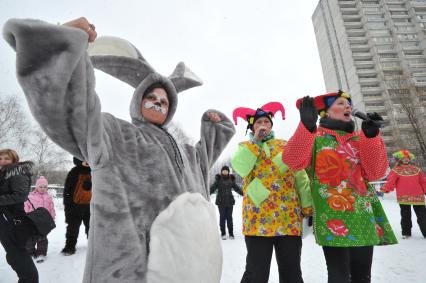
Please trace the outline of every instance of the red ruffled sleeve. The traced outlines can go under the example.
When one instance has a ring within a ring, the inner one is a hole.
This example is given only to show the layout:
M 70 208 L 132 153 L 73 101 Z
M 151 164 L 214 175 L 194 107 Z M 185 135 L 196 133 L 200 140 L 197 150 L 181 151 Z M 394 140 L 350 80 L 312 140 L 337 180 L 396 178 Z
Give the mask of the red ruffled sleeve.
M 368 181 L 374 181 L 383 178 L 386 173 L 387 168 L 389 167 L 389 163 L 387 157 L 385 145 L 380 135 L 380 134 L 373 138 L 367 138 L 362 131 L 359 133 L 360 139 L 360 159 L 362 167 Z
M 312 156 L 312 151 L 316 135 L 316 132 L 312 133 L 307 130 L 304 125 L 300 122 L 295 132 L 286 145 L 284 146 L 282 158 L 283 162 L 292 169 L 295 170 L 305 169 L 310 165 Z

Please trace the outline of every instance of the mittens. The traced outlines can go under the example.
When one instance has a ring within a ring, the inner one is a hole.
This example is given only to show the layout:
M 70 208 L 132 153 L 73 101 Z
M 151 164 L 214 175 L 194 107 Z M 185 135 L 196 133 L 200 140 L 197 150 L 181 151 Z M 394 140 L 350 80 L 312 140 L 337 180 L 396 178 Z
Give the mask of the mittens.
M 308 130 L 312 133 L 315 129 L 318 118 L 318 113 L 316 108 L 314 104 L 314 99 L 308 96 L 305 96 L 302 100 L 299 108 L 301 121 L 306 128 Z
M 362 130 L 367 138 L 372 138 L 376 137 L 379 133 L 380 123 L 383 122 L 383 118 L 377 113 L 376 112 L 372 113 L 367 113 L 367 117 L 369 118 L 363 121 L 361 126 Z

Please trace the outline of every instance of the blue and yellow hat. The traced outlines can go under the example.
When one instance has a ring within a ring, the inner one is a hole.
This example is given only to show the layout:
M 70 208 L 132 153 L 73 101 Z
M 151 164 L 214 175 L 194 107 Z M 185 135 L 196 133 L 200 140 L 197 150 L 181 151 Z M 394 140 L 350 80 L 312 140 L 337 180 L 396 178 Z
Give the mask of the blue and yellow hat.
M 314 97 L 314 103 L 317 110 L 319 116 L 324 117 L 327 110 L 335 101 L 337 98 L 342 97 L 346 98 L 349 102 L 351 104 L 352 104 L 351 97 L 349 93 L 339 90 L 338 92 L 330 93 L 325 94 Z M 296 107 L 299 109 L 300 108 L 300 104 L 303 98 L 299 98 L 296 103 Z

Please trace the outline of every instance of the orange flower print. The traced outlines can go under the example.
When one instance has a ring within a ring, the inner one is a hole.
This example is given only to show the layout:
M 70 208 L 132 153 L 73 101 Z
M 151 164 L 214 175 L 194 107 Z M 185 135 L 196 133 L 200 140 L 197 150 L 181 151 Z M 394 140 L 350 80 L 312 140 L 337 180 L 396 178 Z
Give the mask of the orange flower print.
M 342 220 L 336 219 L 331 220 L 327 221 L 327 226 L 330 231 L 336 236 L 347 236 L 349 231 Z
M 352 194 L 352 190 L 345 188 L 344 188 L 340 190 L 334 189 L 330 189 L 327 191 L 330 195 L 330 197 L 328 197 L 327 202 L 330 208 L 334 210 L 341 211 L 352 211 L 354 210 L 353 203 L 355 203 L 356 199 Z
M 315 170 L 321 184 L 328 184 L 335 187 L 339 186 L 342 181 L 348 178 L 348 173 L 350 168 L 348 163 L 335 151 L 331 149 L 325 149 L 317 153 L 316 159 L 316 166 Z

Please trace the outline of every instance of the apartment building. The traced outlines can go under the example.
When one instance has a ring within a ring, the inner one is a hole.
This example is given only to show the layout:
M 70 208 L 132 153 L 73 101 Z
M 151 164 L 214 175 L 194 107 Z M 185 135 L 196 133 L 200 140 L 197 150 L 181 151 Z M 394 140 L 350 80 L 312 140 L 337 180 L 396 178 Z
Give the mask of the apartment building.
M 331 92 L 340 89 L 350 92 L 353 99 L 354 107 L 365 112 L 377 112 L 385 118 L 385 127 L 381 133 L 390 153 L 405 147 L 414 152 L 422 166 L 426 167 L 426 161 L 421 157 L 422 147 L 426 150 L 426 145 L 419 141 L 426 139 L 426 0 L 320 0 L 312 17 L 319 52 L 327 91 Z

